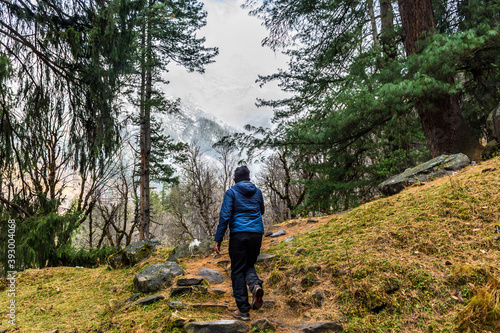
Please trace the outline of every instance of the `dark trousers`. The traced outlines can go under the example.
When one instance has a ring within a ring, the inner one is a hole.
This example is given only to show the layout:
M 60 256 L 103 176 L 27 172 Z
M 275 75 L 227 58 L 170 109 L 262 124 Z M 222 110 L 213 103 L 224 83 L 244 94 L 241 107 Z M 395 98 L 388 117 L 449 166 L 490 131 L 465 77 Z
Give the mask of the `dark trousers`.
M 262 240 L 262 235 L 257 233 L 239 232 L 230 235 L 229 246 L 229 254 L 231 262 L 231 274 L 233 293 L 237 306 L 241 313 L 248 313 L 251 307 L 248 301 L 247 284 L 251 291 L 256 284 L 262 285 L 263 281 L 258 278 L 257 273 L 254 267 L 255 264 L 260 251 Z

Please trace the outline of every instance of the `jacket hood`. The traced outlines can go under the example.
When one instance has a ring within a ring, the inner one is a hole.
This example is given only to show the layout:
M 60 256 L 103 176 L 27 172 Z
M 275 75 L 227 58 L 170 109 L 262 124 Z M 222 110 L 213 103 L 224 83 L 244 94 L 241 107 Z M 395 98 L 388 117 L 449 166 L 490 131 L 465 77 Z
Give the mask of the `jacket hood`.
M 257 187 L 252 183 L 248 181 L 240 181 L 233 186 L 233 189 L 238 192 L 245 196 L 249 197 L 254 195 L 257 191 Z

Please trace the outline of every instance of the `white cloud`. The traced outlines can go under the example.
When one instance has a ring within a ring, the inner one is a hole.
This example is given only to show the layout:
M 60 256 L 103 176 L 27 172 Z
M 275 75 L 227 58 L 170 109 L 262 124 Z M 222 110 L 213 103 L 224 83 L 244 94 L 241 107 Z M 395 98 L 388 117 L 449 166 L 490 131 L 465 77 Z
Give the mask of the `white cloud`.
M 261 20 L 248 15 L 248 11 L 240 7 L 244 0 L 228 0 L 222 1 L 206 0 L 204 9 L 208 12 L 207 25 L 198 34 L 206 37 L 206 45 L 210 47 L 219 46 L 219 55 L 215 58 L 216 62 L 207 66 L 205 74 L 189 73 L 184 69 L 178 66 L 170 66 L 166 78 L 171 83 L 163 89 L 169 95 L 186 100 L 196 104 L 208 113 L 212 114 L 231 125 L 241 127 L 249 123 L 253 125 L 268 125 L 273 111 L 268 108 L 259 108 L 255 106 L 256 98 L 275 99 L 287 96 L 274 84 L 266 84 L 261 89 L 255 81 L 259 74 L 264 75 L 275 73 L 278 68 L 285 68 L 287 59 L 284 55 L 273 53 L 269 48 L 260 46 L 262 39 L 266 37 L 267 31 L 261 24 Z

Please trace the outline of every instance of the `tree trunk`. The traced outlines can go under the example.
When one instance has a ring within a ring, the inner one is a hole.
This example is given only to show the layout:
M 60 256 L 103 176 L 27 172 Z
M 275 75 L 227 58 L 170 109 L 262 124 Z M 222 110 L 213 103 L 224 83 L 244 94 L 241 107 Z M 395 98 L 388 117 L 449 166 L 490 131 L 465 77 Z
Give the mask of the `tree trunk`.
M 426 139 L 432 156 L 436 157 L 443 154 L 465 153 L 470 159 L 474 159 L 479 147 L 479 142 L 474 137 L 468 126 L 462 116 L 457 96 L 449 94 L 442 94 L 436 97 L 431 101 L 426 101 L 417 106 Z M 435 22 L 431 0 L 398 0 L 399 9 L 401 18 L 403 37 L 403 43 L 408 56 L 422 51 L 422 46 L 420 42 L 433 32 L 435 28 Z M 453 82 L 453 78 L 449 77 L 448 83 Z
M 141 91 L 140 140 L 140 146 L 141 162 L 140 173 L 141 177 L 140 194 L 141 198 L 140 203 L 140 223 L 139 234 L 140 240 L 149 239 L 150 207 L 149 196 L 150 198 L 149 172 L 151 145 L 150 118 L 151 107 L 150 103 L 151 99 L 152 72 L 151 71 L 151 42 L 149 32 L 149 22 L 144 24 L 143 29 L 142 44 L 143 50 L 141 76 Z
M 395 35 L 393 21 L 393 17 L 394 17 L 392 5 L 390 0 L 380 0 L 381 22 L 381 30 L 380 41 L 382 46 L 383 52 L 385 57 L 389 59 L 395 59 L 397 55 L 397 48 L 395 39 Z
M 368 0 L 367 2 L 372 29 L 372 35 L 374 43 L 374 47 L 376 48 L 380 47 L 380 43 L 378 35 L 378 31 L 376 21 L 373 4 L 373 0 Z

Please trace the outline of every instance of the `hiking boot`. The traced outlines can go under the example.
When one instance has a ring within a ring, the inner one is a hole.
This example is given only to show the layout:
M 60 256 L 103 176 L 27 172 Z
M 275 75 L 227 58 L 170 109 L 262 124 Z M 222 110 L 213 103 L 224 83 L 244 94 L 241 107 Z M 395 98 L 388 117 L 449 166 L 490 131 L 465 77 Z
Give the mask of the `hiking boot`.
M 259 309 L 262 307 L 263 303 L 263 298 L 264 292 L 262 288 L 259 284 L 256 284 L 253 289 L 252 292 L 252 309 L 255 310 Z
M 248 321 L 250 320 L 250 316 L 249 313 L 242 313 L 238 310 L 237 310 L 233 313 L 233 317 L 237 319 L 243 320 L 244 321 Z

